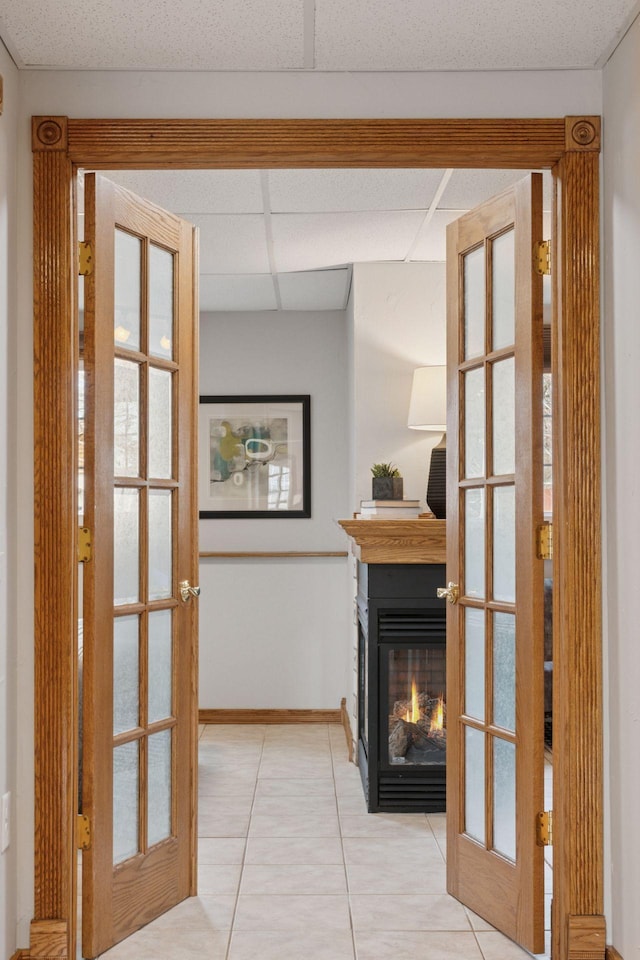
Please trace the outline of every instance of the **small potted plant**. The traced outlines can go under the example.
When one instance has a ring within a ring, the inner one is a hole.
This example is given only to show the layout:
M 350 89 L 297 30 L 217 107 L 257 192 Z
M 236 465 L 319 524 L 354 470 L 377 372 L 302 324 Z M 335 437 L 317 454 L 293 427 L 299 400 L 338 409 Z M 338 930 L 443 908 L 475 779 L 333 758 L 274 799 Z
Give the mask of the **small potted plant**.
M 375 500 L 403 500 L 403 480 L 397 467 L 391 463 L 375 463 L 371 468 L 371 472 L 373 477 L 372 484 L 372 498 Z

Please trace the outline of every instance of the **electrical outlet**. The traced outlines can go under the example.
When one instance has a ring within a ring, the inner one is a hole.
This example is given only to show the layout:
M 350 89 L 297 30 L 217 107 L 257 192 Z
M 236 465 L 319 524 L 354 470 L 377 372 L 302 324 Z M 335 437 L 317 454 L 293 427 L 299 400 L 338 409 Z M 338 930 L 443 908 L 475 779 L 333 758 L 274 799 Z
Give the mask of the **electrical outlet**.
M 11 795 L 9 792 L 2 795 L 0 819 L 0 852 L 4 852 L 9 847 L 10 841 L 10 801 Z

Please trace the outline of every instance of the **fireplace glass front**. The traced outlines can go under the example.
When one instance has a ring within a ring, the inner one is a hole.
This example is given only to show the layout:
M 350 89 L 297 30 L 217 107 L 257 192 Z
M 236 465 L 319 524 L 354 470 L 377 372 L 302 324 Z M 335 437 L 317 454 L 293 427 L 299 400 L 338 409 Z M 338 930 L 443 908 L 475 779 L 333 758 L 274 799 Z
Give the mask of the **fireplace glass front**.
M 382 660 L 382 686 L 386 693 L 384 711 L 387 721 L 387 731 L 383 742 L 387 744 L 387 766 L 394 768 L 412 766 L 446 767 L 446 716 L 445 693 L 446 682 L 445 665 L 446 652 L 444 638 L 440 641 L 418 646 L 381 644 Z

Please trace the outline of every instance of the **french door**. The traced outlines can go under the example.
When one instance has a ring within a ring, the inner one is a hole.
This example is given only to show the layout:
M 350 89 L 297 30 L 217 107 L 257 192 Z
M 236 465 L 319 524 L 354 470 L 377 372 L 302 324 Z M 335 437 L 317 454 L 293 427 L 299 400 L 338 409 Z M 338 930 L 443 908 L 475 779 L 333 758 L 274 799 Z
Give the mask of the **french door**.
M 189 591 L 197 566 L 197 527 L 195 521 L 195 353 L 196 349 L 195 242 L 192 226 L 94 174 L 85 175 L 85 241 L 90 244 L 90 272 L 85 278 L 84 361 L 85 381 L 84 524 L 91 531 L 92 557 L 83 570 L 83 743 L 82 808 L 91 825 L 91 842 L 83 854 L 82 885 L 83 900 L 82 935 L 83 957 L 94 957 L 195 891 L 195 787 L 197 590 Z
M 542 280 L 533 267 L 534 244 L 542 239 L 542 175 L 534 174 L 449 225 L 447 240 L 448 352 L 448 600 L 447 642 L 448 708 L 447 874 L 449 892 L 534 954 L 544 950 L 544 904 L 543 849 L 536 844 L 536 815 L 543 810 L 543 563 L 536 555 L 536 532 L 543 519 L 542 422 Z

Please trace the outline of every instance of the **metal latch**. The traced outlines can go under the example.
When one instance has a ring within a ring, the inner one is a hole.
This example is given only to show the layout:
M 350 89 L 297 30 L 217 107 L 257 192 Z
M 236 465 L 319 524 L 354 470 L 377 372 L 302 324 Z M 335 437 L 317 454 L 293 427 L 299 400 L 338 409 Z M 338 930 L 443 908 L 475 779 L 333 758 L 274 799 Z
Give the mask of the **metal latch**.
M 533 264 L 535 272 L 540 275 L 549 275 L 551 272 L 551 242 L 547 240 L 538 242 L 534 244 L 533 255 Z
M 537 814 L 536 831 L 536 841 L 539 846 L 551 846 L 553 843 L 553 811 L 545 811 Z
M 76 819 L 76 845 L 78 849 L 87 850 L 91 847 L 91 830 L 89 817 L 85 815 L 79 814 Z

